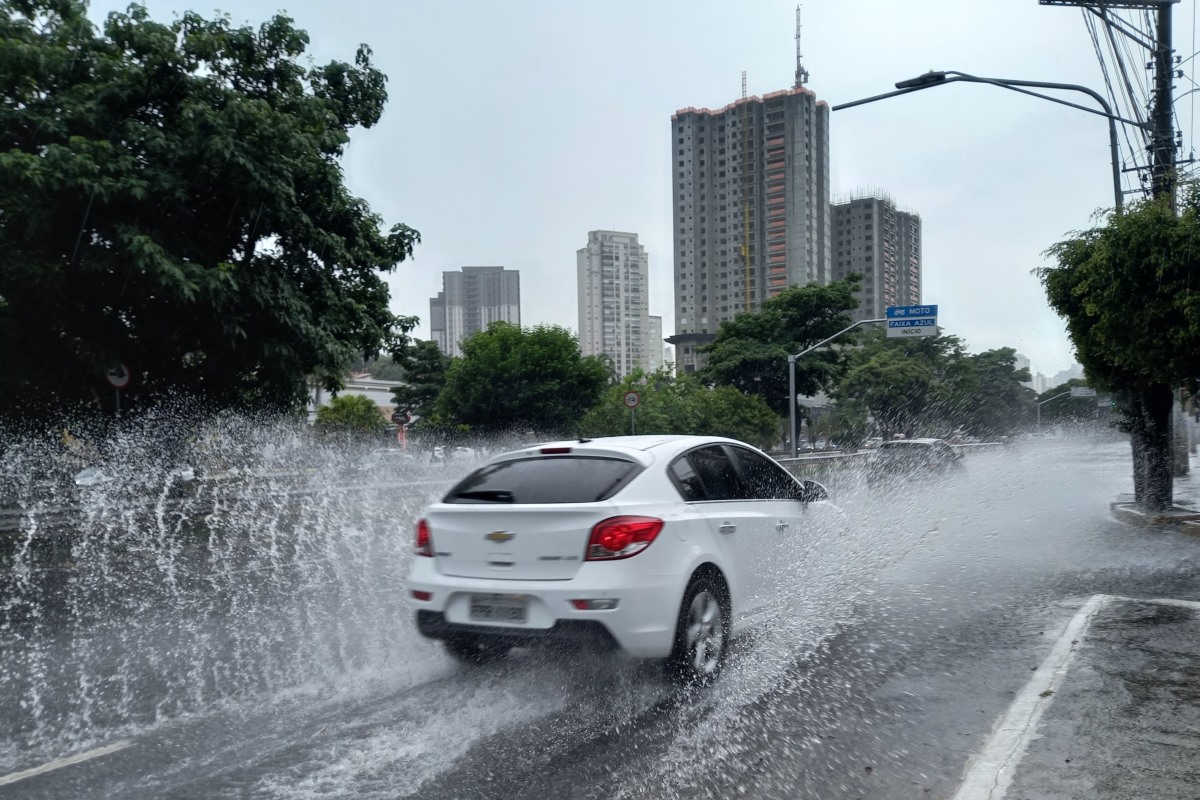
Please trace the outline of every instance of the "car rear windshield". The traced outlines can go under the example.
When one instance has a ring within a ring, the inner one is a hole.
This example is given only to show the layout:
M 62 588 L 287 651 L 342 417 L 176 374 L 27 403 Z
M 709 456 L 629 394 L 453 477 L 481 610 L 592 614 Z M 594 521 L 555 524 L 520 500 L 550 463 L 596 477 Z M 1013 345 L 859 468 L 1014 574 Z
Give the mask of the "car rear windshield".
M 931 445 L 920 443 L 908 443 L 902 444 L 885 445 L 878 449 L 879 458 L 883 460 L 892 460 L 899 461 L 910 460 L 914 461 L 927 459 L 935 453 Z
M 446 503 L 487 503 L 554 504 L 596 502 L 609 499 L 641 470 L 640 464 L 618 458 L 571 456 L 551 456 L 506 461 L 485 466 L 470 475 L 451 490 L 442 501 Z

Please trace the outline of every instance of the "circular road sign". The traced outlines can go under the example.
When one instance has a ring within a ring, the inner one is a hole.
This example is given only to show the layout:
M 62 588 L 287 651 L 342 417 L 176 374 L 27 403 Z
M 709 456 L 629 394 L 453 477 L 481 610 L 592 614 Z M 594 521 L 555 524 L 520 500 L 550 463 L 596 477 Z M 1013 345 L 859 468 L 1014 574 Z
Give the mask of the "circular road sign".
M 127 366 L 122 363 L 117 363 L 106 371 L 106 380 L 114 389 L 121 389 L 127 387 L 131 380 L 131 374 Z
M 623 402 L 626 407 L 632 409 L 636 408 L 640 403 L 640 396 L 635 390 L 624 393 Z

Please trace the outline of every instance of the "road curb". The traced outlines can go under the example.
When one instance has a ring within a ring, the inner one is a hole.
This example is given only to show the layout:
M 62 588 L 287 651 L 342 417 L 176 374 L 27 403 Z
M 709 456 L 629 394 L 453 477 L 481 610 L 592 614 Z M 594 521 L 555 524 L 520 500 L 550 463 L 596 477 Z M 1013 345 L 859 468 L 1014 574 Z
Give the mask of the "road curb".
M 1131 526 L 1149 528 L 1170 527 L 1187 533 L 1200 534 L 1200 511 L 1184 507 L 1176 507 L 1160 512 L 1148 512 L 1139 508 L 1133 503 L 1116 501 L 1110 504 L 1110 511 L 1115 520 Z

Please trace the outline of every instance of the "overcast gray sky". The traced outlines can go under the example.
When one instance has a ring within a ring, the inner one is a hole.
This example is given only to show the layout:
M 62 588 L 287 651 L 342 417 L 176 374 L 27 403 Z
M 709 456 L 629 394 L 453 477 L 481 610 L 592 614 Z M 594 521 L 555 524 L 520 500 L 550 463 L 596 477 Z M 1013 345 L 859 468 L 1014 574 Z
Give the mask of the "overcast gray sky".
M 575 254 L 591 229 L 606 228 L 638 232 L 651 257 L 651 312 L 664 316 L 664 336 L 674 332 L 670 181 L 670 115 L 685 106 L 721 107 L 739 97 L 743 69 L 752 95 L 791 87 L 795 62 L 795 0 L 462 1 L 436 0 L 145 0 L 153 18 L 167 22 L 182 10 L 229 12 L 235 22 L 256 24 L 283 10 L 310 34 L 314 60 L 351 59 L 360 41 L 374 48 L 376 64 L 388 75 L 390 100 L 379 126 L 354 132 L 345 163 L 348 185 L 390 223 L 403 221 L 421 231 L 424 242 L 391 280 L 394 311 L 421 316 L 418 336 L 428 337 L 428 301 L 441 287 L 441 272 L 465 265 L 500 265 L 521 270 L 523 323 L 554 323 L 577 329 Z M 833 198 L 857 191 L 880 189 L 923 218 L 924 302 L 939 304 L 942 329 L 965 339 L 972 352 L 1012 345 L 1049 376 L 1073 361 L 1064 325 L 1050 310 L 1032 269 L 1046 263 L 1041 252 L 1070 232 L 1089 225 L 1094 211 L 1113 205 L 1106 122 L 1101 118 L 990 86 L 956 84 L 833 114 L 830 128 Z M 1036 0 L 811 0 L 804 4 L 804 61 L 818 98 L 836 104 L 890 90 L 894 82 L 935 68 L 985 76 L 1085 84 L 1104 93 L 1099 65 L 1079 9 L 1040 6 Z M 1195 0 L 1175 6 L 1176 50 L 1186 58 L 1194 51 Z M 1177 106 L 1186 152 L 1191 144 L 1193 94 Z M 93 0 L 92 15 L 97 21 L 127 3 Z M 1185 77 L 1176 94 L 1194 85 Z

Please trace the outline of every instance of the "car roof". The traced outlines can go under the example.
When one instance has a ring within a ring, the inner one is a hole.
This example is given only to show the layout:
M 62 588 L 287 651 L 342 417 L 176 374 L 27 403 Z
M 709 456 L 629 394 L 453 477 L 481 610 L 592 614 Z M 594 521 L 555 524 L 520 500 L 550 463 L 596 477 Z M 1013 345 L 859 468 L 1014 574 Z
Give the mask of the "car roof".
M 886 441 L 882 443 L 881 447 L 889 447 L 904 446 L 916 444 L 921 445 L 933 445 L 943 443 L 943 440 L 934 438 L 913 438 L 915 439 L 892 440 Z
M 566 440 L 542 443 L 495 456 L 492 461 L 509 460 L 537 455 L 548 449 L 568 449 L 572 455 L 606 456 L 627 458 L 646 465 L 660 457 L 669 458 L 698 446 L 721 443 L 746 446 L 744 442 L 716 436 L 678 435 L 631 435 L 624 436 Z

